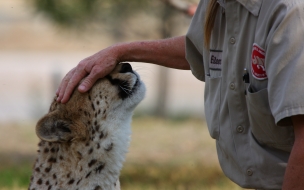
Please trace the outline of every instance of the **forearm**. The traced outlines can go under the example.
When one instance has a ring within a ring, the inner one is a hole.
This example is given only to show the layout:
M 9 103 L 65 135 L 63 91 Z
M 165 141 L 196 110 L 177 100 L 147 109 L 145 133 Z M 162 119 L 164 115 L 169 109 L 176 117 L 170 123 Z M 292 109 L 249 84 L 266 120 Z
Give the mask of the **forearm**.
M 137 62 L 144 62 L 151 63 L 167 67 L 179 69 L 191 69 L 185 57 L 185 36 L 176 37 L 162 40 L 134 42 L 117 44 L 111 47 L 114 51 L 118 51 L 118 61 L 120 62 L 124 61 Z
M 304 115 L 300 115 L 298 116 L 293 116 L 292 118 L 294 127 L 295 137 L 295 141 L 288 163 L 287 168 L 285 173 L 283 186 L 283 190 L 300 190 L 304 189 L 304 163 L 303 165 L 304 157 Z
M 179 69 L 191 69 L 185 58 L 185 36 L 177 37 L 163 40 L 135 42 L 127 43 L 122 43 L 111 46 L 98 52 L 93 55 L 86 58 L 79 62 L 79 64 L 68 73 L 62 81 L 56 93 L 58 97 L 57 102 L 66 103 L 69 99 L 75 87 L 82 81 L 78 88 L 79 92 L 84 92 L 88 91 L 99 78 L 102 78 L 112 72 L 116 65 L 121 62 L 143 62 L 152 63 L 167 67 Z

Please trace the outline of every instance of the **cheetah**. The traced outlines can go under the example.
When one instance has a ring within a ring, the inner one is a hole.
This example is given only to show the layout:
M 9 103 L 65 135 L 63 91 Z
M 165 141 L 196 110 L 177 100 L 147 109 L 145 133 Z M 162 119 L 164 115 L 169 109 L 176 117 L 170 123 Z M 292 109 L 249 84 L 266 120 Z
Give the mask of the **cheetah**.
M 130 123 L 134 108 L 143 100 L 145 93 L 145 86 L 138 75 L 128 63 L 122 63 L 117 65 L 113 71 L 107 76 L 98 80 L 89 92 L 80 93 L 75 89 L 70 99 L 66 104 L 57 103 L 55 98 L 51 105 L 48 113 L 37 122 L 36 129 L 36 133 L 40 140 L 39 144 L 38 155 L 34 165 L 29 187 L 29 190 L 116 190 L 120 189 L 119 176 L 128 148 L 130 139 L 131 131 Z

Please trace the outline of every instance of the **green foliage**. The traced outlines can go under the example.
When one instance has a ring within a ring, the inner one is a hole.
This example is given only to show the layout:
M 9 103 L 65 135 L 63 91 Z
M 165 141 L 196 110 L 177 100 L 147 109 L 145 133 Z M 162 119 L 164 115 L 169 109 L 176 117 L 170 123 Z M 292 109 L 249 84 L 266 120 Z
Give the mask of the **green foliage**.
M 9 188 L 16 187 L 27 187 L 29 184 L 31 173 L 32 168 L 32 164 L 28 164 L 23 163 L 23 164 L 6 167 L 0 169 L 0 187 L 11 187 Z
M 40 0 L 33 0 L 35 6 L 36 6 L 37 10 L 43 11 L 53 19 L 54 21 L 64 25 L 71 25 L 77 20 L 84 20 L 88 18 L 86 17 L 90 17 L 93 12 L 93 7 L 96 2 L 96 0 L 83 1 L 83 0 L 66 1 Z
M 146 11 L 152 8 L 155 4 L 155 2 L 146 0 L 66 0 L 62 1 L 52 0 L 32 0 L 33 5 L 38 12 L 42 12 L 46 14 L 49 18 L 60 25 L 70 27 L 88 24 L 88 23 L 93 22 L 106 22 L 110 23 L 114 21 L 119 21 L 126 18 L 131 16 L 138 12 L 142 11 Z

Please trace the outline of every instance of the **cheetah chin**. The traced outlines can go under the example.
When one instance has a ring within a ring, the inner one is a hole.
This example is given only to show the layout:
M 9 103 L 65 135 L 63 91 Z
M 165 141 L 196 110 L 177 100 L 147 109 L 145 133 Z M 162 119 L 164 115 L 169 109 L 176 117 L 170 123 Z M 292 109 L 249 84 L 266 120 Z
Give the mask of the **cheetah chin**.
M 36 134 L 40 138 L 38 154 L 34 167 L 29 190 L 107 190 L 120 189 L 119 178 L 120 171 L 123 165 L 129 144 L 131 131 L 130 125 L 131 121 L 132 113 L 137 104 L 144 98 L 145 92 L 145 86 L 141 81 L 139 76 L 128 63 L 121 63 L 106 77 L 98 80 L 90 91 L 86 93 L 79 93 L 77 89 L 73 93 L 68 103 L 62 104 L 53 101 L 47 114 L 39 120 L 36 126 Z

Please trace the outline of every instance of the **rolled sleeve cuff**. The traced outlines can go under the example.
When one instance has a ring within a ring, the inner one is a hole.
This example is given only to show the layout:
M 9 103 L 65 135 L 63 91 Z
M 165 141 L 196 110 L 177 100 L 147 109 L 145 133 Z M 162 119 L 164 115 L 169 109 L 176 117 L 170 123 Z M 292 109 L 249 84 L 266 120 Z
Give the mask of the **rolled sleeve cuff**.
M 296 107 L 288 108 L 287 108 L 275 115 L 275 123 L 279 126 L 288 126 L 292 125 L 292 123 L 291 116 L 300 115 L 304 115 L 304 105 Z

